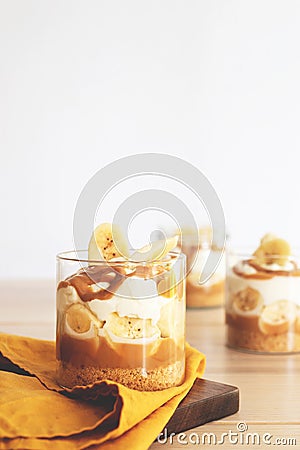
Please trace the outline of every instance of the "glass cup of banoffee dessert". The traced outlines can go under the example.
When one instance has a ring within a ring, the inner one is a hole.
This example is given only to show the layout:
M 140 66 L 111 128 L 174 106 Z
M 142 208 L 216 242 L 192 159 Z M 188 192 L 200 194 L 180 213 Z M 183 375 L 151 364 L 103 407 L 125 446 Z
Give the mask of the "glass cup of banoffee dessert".
M 225 282 L 226 272 L 225 255 L 223 248 L 219 248 L 213 241 L 213 234 L 210 226 L 200 228 L 196 231 L 186 228 L 181 233 L 182 235 L 181 248 L 187 259 L 186 299 L 187 308 L 207 308 L 224 306 L 225 300 Z M 205 283 L 201 283 L 201 275 L 210 252 L 214 252 L 220 261 L 215 271 Z
M 261 240 L 259 247 L 252 253 L 228 252 L 227 265 L 226 302 L 227 344 L 231 347 L 242 350 L 266 353 L 288 353 L 300 351 L 300 264 L 299 257 L 292 254 L 290 245 L 287 241 L 268 232 Z
M 130 388 L 146 391 L 160 390 L 181 384 L 184 380 L 185 368 L 185 254 L 172 251 L 177 246 L 177 237 L 157 241 L 131 253 L 123 234 L 116 224 L 103 223 L 94 230 L 87 251 L 67 252 L 57 255 L 57 334 L 56 338 L 57 378 L 60 385 L 69 388 L 76 386 L 88 385 L 104 379 L 118 382 Z

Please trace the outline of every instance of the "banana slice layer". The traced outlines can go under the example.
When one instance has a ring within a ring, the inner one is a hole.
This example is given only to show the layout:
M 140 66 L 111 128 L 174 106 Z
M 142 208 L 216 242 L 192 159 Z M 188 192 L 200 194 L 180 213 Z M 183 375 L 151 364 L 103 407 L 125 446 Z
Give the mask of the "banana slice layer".
M 259 320 L 259 327 L 261 331 L 265 334 L 280 334 L 288 332 L 290 328 L 294 323 L 296 319 L 297 312 L 297 308 L 296 304 L 290 301 L 286 300 L 279 300 L 265 307 L 263 311 Z
M 263 307 L 264 302 L 260 292 L 250 287 L 248 287 L 236 293 L 233 297 L 232 307 L 234 312 L 239 315 L 246 316 L 250 316 L 259 315 Z
M 83 305 L 77 302 L 68 308 L 65 314 L 65 331 L 70 335 L 75 337 L 84 339 L 93 337 L 97 335 L 97 330 L 103 326 L 102 322 L 101 322 Z

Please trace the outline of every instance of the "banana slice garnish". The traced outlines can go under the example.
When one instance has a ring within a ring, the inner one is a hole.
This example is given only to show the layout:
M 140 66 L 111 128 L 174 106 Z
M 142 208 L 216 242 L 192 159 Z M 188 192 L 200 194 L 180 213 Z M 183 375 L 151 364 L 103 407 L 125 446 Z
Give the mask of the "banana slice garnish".
M 130 259 L 135 262 L 148 262 L 161 260 L 172 250 L 177 246 L 178 240 L 178 236 L 174 236 L 165 240 L 158 240 L 154 242 L 143 247 L 135 252 L 131 255 Z
M 289 244 L 285 239 L 279 238 L 274 234 L 268 233 L 261 240 L 260 245 L 253 255 L 255 256 L 258 263 L 261 264 L 277 264 L 283 266 L 287 263 L 291 254 L 291 249 Z
M 296 304 L 290 301 L 286 300 L 279 300 L 267 306 L 263 310 L 259 320 L 259 326 L 261 331 L 265 334 L 280 334 L 288 332 L 290 328 L 294 323 L 296 319 L 297 309 Z
M 248 286 L 247 288 L 236 293 L 233 297 L 232 308 L 234 313 L 244 316 L 254 316 L 259 315 L 263 307 L 264 303 L 263 299 L 260 292 Z
M 121 230 L 120 227 L 114 224 L 104 223 L 95 228 L 89 243 L 88 254 L 89 260 L 105 260 L 110 261 L 119 260 L 135 262 L 149 262 L 162 260 L 167 254 L 177 246 L 178 240 L 178 235 L 164 240 L 159 240 L 147 245 L 136 251 L 131 256 L 129 253 L 128 242 Z
M 117 258 L 129 258 L 129 252 L 127 240 L 121 230 L 117 225 L 108 223 L 103 223 L 96 227 L 94 231 L 90 240 L 88 251 L 88 258 L 91 260 L 109 260 Z

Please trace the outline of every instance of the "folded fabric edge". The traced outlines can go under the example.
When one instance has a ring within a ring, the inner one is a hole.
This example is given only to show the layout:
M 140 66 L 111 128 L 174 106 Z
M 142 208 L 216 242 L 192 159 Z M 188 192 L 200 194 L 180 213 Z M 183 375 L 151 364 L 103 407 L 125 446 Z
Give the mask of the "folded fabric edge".
M 0 370 L 13 373 L 22 375 L 27 376 L 34 376 L 27 371 L 21 368 L 17 365 L 13 363 L 10 359 L 6 357 L 0 352 Z
M 107 440 L 100 445 L 100 447 L 95 447 L 91 446 L 80 450 L 96 450 L 96 448 L 100 450 L 122 450 L 128 448 L 132 450 L 147 450 L 156 439 L 159 434 L 161 433 L 173 414 L 179 404 L 188 394 L 191 388 L 189 388 L 172 398 L 158 409 L 154 411 L 142 421 L 127 431 L 121 436 Z M 141 439 L 136 443 L 137 436 L 142 434 L 142 441 Z

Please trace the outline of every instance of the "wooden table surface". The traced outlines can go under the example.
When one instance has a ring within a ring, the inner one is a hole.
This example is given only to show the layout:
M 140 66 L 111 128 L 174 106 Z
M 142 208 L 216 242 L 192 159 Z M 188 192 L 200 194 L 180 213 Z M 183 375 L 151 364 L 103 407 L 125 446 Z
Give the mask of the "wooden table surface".
M 224 310 L 222 308 L 209 310 L 187 310 L 187 339 L 189 343 L 207 355 L 207 366 L 205 378 L 237 386 L 240 390 L 240 411 L 235 415 L 202 426 L 186 432 L 186 436 L 179 436 L 185 444 L 178 441 L 178 436 L 173 437 L 173 441 L 168 440 L 165 444 L 156 442 L 151 446 L 151 450 L 169 449 L 195 448 L 196 439 L 207 439 L 204 433 L 213 433 L 217 440 L 215 445 L 225 448 L 270 448 L 270 445 L 288 448 L 300 448 L 300 355 L 256 355 L 234 351 L 225 346 Z M 45 339 L 55 339 L 55 282 L 47 280 L 11 280 L 9 281 L 0 281 L 0 331 Z M 261 444 L 253 446 L 242 444 L 242 435 L 251 439 L 250 433 L 257 433 Z M 217 442 L 223 433 L 231 434 L 231 442 L 228 435 L 224 437 L 225 443 L 222 445 Z M 238 431 L 237 427 L 242 428 L 246 423 L 247 431 Z M 235 439 L 239 439 L 238 444 L 232 443 Z M 206 441 L 205 447 L 212 447 Z M 273 436 L 268 437 L 266 432 Z

